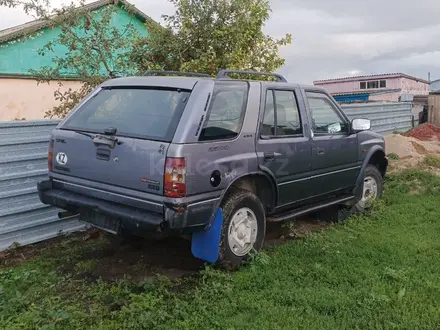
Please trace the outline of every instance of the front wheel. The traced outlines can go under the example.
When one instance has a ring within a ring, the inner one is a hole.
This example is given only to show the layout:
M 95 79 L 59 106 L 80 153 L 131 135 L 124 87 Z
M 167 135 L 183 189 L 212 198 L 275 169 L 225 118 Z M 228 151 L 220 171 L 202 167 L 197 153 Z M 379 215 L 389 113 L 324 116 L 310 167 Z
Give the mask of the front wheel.
M 244 261 L 248 259 L 252 251 L 259 252 L 263 246 L 266 228 L 264 207 L 258 197 L 251 192 L 235 188 L 232 192 L 228 193 L 222 205 L 223 218 L 222 235 L 220 245 L 218 264 L 227 269 L 235 269 Z
M 366 211 L 370 206 L 373 201 L 382 197 L 384 182 L 383 178 L 377 167 L 372 165 L 368 165 L 365 170 L 364 177 L 364 182 L 362 194 L 361 198 L 354 207 L 355 211 L 361 213 Z
M 374 200 L 382 198 L 383 188 L 383 178 L 376 166 L 368 165 L 365 170 L 364 175 L 364 182 L 362 196 L 355 205 L 347 206 L 337 205 L 326 210 L 317 213 L 321 220 L 333 222 L 342 222 L 349 218 L 352 215 L 356 213 L 363 213 L 368 210 Z

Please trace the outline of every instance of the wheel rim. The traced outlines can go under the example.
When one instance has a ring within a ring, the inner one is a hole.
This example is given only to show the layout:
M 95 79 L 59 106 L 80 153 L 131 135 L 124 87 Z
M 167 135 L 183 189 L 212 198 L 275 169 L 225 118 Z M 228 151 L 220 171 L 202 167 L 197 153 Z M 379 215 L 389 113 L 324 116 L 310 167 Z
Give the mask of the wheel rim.
M 240 257 L 245 255 L 249 253 L 252 249 L 256 240 L 257 236 L 258 227 L 257 220 L 255 213 L 250 209 L 245 207 L 238 210 L 233 216 L 229 225 L 228 230 L 228 241 L 229 247 L 233 254 Z
M 364 208 L 368 206 L 368 202 L 373 200 L 377 198 L 378 190 L 377 182 L 376 181 L 373 177 L 369 176 L 366 176 L 364 180 L 364 184 L 362 198 L 359 202 L 359 205 Z

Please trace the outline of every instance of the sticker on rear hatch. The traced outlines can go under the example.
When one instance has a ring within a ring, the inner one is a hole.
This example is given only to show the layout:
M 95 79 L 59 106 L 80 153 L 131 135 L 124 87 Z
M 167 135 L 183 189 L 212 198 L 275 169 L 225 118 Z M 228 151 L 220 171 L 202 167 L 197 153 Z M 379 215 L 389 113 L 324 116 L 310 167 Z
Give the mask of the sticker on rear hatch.
M 56 159 L 57 163 L 61 165 L 66 165 L 67 163 L 67 159 L 68 161 L 67 155 L 64 153 L 61 152 L 57 154 Z

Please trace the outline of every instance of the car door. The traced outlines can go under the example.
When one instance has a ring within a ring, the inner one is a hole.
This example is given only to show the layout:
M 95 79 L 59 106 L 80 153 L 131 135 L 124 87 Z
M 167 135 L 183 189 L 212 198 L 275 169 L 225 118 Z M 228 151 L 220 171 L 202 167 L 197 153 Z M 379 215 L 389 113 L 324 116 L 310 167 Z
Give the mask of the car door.
M 264 87 L 260 114 L 261 118 L 256 148 L 260 168 L 271 174 L 275 178 L 279 193 L 277 206 L 283 206 L 305 200 L 313 195 L 313 190 L 309 185 L 311 166 L 311 156 L 310 133 L 303 128 L 306 120 L 304 107 L 300 108 L 298 100 L 301 96 L 298 89 L 294 87 L 288 88 L 274 85 Z
M 310 91 L 306 91 L 306 103 L 308 107 L 312 134 L 312 140 L 311 144 L 312 152 L 312 175 L 311 182 L 315 190 L 315 195 L 331 194 L 340 191 L 347 190 L 355 185 L 356 179 L 360 169 L 358 151 L 357 134 L 350 134 L 350 122 L 343 114 L 331 98 L 325 92 Z

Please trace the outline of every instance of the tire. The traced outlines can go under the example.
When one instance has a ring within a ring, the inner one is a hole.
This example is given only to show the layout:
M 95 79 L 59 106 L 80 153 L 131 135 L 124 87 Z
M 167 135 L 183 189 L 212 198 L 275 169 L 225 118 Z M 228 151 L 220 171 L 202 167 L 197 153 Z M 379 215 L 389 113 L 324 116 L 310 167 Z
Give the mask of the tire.
M 364 194 L 366 193 L 366 183 L 367 178 L 373 179 L 376 184 L 376 186 L 375 199 L 379 199 L 382 197 L 384 182 L 383 178 L 376 166 L 372 165 L 368 165 L 365 170 L 364 175 L 364 186 L 363 193 L 362 197 L 365 198 Z M 369 206 L 362 201 L 364 200 L 360 199 L 354 206 L 354 211 L 358 213 L 362 213 L 368 210 Z
M 261 202 L 257 196 L 251 192 L 240 189 L 235 189 L 227 193 L 224 200 L 221 205 L 223 216 L 223 222 L 221 234 L 219 257 L 217 264 L 221 267 L 225 269 L 231 270 L 235 269 L 245 261 L 249 259 L 250 254 L 255 251 L 259 252 L 263 246 L 266 228 L 265 210 Z M 245 215 L 248 220 L 243 220 L 247 223 L 242 223 L 236 226 L 238 220 Z M 236 243 L 242 243 L 248 241 L 243 247 Z M 236 240 L 236 238 L 243 238 L 242 240 Z M 246 234 L 244 239 L 242 234 Z M 230 247 L 235 245 L 235 249 Z
M 352 215 L 358 213 L 363 213 L 369 209 L 368 204 L 363 203 L 362 199 L 355 204 L 351 206 L 336 205 L 326 210 L 318 212 L 318 216 L 321 220 L 331 222 L 343 222 L 348 219 Z M 383 178 L 377 167 L 372 165 L 368 165 L 365 170 L 364 175 L 364 179 L 369 178 L 373 179 L 376 184 L 377 189 L 376 192 L 376 198 L 379 199 L 382 197 L 383 189 Z M 364 198 L 365 189 L 363 189 L 363 196 Z
M 336 205 L 331 207 L 324 210 L 318 211 L 317 214 L 318 219 L 322 221 L 334 223 L 339 223 L 343 222 L 349 218 L 355 212 L 353 206 Z

